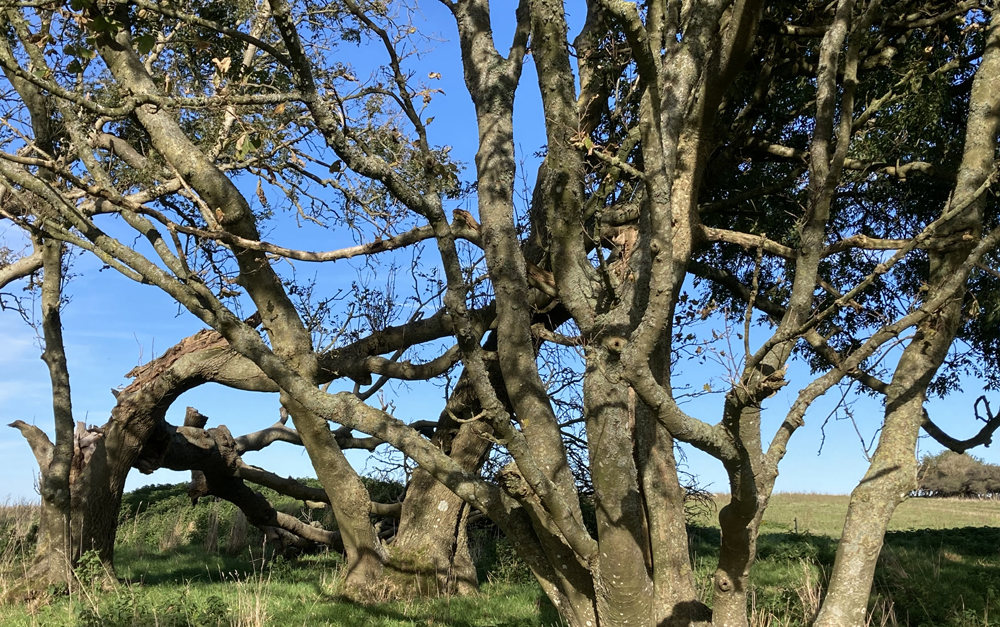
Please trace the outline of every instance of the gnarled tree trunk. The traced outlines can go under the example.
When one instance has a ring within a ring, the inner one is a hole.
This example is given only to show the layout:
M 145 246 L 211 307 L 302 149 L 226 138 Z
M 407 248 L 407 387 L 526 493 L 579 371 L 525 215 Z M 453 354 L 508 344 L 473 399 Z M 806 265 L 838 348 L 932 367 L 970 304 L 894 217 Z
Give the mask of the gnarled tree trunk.
M 469 505 L 420 467 L 414 470 L 403 501 L 398 531 L 391 544 L 389 567 L 398 574 L 397 578 L 406 591 L 422 594 L 433 593 L 466 594 L 478 589 L 477 571 L 470 554 L 465 527 L 469 511 Z M 478 473 L 492 445 L 482 431 L 487 427 L 481 422 L 472 420 L 478 413 L 478 405 L 466 377 L 462 376 L 442 414 L 431 440 L 469 473 Z M 471 422 L 456 423 L 452 416 Z

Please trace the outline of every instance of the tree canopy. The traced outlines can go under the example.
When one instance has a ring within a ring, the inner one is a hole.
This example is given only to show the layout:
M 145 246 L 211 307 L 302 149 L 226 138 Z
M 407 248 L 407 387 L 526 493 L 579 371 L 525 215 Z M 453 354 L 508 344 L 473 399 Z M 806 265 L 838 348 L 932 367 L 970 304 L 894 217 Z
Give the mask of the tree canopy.
M 427 104 L 443 97 L 434 72 L 416 72 L 424 40 L 407 2 L 338 0 L 321 6 L 307 1 L 1 1 L 0 215 L 30 236 L 38 251 L 2 261 L 2 284 L 43 270 L 45 355 L 53 380 L 56 442 L 22 427 L 41 465 L 46 547 L 35 574 L 57 579 L 81 546 L 95 546 L 110 565 L 114 534 L 106 509 L 116 510 L 127 470 L 163 466 L 196 471 L 192 495 L 217 494 L 261 513 L 257 523 L 315 542 L 271 516 L 244 482 L 275 483 L 238 460 L 247 443 L 282 437 L 304 445 L 336 519 L 352 585 L 359 593 L 393 572 L 463 572 L 463 522 L 474 509 L 502 528 L 568 625 L 747 625 L 746 584 L 759 527 L 786 450 L 814 400 L 847 380 L 884 399 L 883 425 L 869 472 L 855 491 L 817 625 L 862 625 L 884 530 L 897 504 L 917 486 L 916 440 L 922 430 L 957 452 L 988 442 L 1000 422 L 991 417 L 976 437 L 961 441 L 947 434 L 950 423 L 923 410 L 927 395 L 954 390 L 967 372 L 996 383 L 998 287 L 996 178 L 1000 107 L 1000 26 L 990 0 L 852 0 L 763 3 L 757 0 L 587 0 L 568 9 L 586 15 L 581 28 L 571 34 L 563 1 L 533 0 L 491 7 L 487 0 L 442 0 L 476 114 L 475 164 L 458 164 L 437 140 Z M 130 279 L 163 291 L 210 328 L 174 347 L 135 377 L 103 428 L 75 433 L 58 317 L 63 248 L 79 248 Z M 698 597 L 691 569 L 674 442 L 684 442 L 716 458 L 728 474 L 732 499 L 719 513 L 722 546 L 709 609 Z M 186 390 L 210 380 L 248 391 L 279 393 L 287 416 L 266 433 L 240 438 L 192 413 L 182 427 L 165 424 L 164 409 Z M 388 548 L 370 515 L 381 511 L 342 451 L 355 445 L 390 447 L 416 465 Z M 694 375 L 708 338 L 722 339 L 730 375 L 720 415 L 695 417 L 678 404 L 680 378 Z M 374 395 L 392 380 L 444 380 L 448 393 L 437 420 L 407 425 Z M 538 92 L 544 136 L 523 139 L 542 148 L 537 172 L 525 172 L 518 158 L 514 119 L 519 88 Z M 766 431 L 760 416 L 797 358 L 807 359 L 813 373 L 775 431 Z M 359 283 L 348 293 L 325 293 L 322 277 L 348 258 L 367 260 L 380 285 Z M 289 227 L 297 220 L 354 243 L 334 250 L 306 250 Z M 285 261 L 319 263 L 315 282 L 289 270 Z M 508 41 L 497 38 L 493 20 L 514 24 Z M 596 524 L 585 525 L 582 502 L 593 500 Z M 461 578 L 438 577 L 440 586 L 461 586 Z M 538 84 L 522 78 L 530 62 Z
M 916 493 L 920 496 L 937 497 L 995 497 L 1000 491 L 1000 467 L 993 464 L 988 464 L 968 454 L 959 454 L 952 451 L 946 451 L 937 455 L 924 457 L 921 461 L 919 471 L 919 481 Z

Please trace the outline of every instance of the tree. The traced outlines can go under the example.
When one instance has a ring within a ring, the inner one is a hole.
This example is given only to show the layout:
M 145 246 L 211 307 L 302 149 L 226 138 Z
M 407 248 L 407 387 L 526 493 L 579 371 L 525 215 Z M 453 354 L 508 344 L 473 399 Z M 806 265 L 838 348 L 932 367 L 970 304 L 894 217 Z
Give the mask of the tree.
M 458 531 L 466 506 L 479 510 L 504 529 L 565 621 L 570 625 L 685 624 L 710 616 L 694 590 L 673 443 L 681 441 L 717 457 L 729 475 L 732 500 L 720 513 L 722 548 L 713 581 L 711 620 L 716 625 L 745 625 L 747 581 L 758 529 L 788 443 L 814 399 L 849 378 L 887 401 L 882 432 L 869 474 L 855 491 L 818 625 L 863 625 L 874 569 L 888 520 L 902 498 L 916 487 L 916 440 L 921 428 L 958 449 L 988 439 L 996 424 L 966 443 L 946 436 L 922 409 L 928 392 L 946 391 L 964 362 L 948 357 L 959 335 L 981 355 L 994 356 L 995 336 L 975 307 L 996 301 L 996 156 L 1000 114 L 1000 31 L 989 2 L 841 1 L 830 4 L 592 0 L 581 33 L 570 43 L 563 2 L 520 1 L 507 56 L 498 51 L 487 0 L 442 0 L 453 20 L 479 133 L 473 187 L 463 186 L 446 147 L 435 146 L 423 107 L 438 94 L 411 73 L 416 35 L 405 5 L 343 0 L 325 7 L 271 0 L 252 6 L 219 3 L 81 2 L 70 5 L 7 5 L 0 63 L 19 100 L 9 112 L 0 177 L 10 194 L 2 214 L 33 234 L 83 248 L 132 279 L 155 285 L 212 328 L 279 391 L 337 517 L 353 587 L 363 590 L 394 564 L 369 519 L 371 500 L 328 423 L 374 436 L 416 462 L 423 497 L 443 486 L 456 495 L 437 502 Z M 308 284 L 281 273 L 273 258 L 326 262 L 362 255 L 375 258 L 428 241 L 441 260 L 411 266 L 418 307 L 441 301 L 436 314 L 389 328 L 390 300 L 357 289 L 345 315 L 358 336 L 319 343 L 331 301 L 316 297 Z M 724 308 L 714 319 L 744 342 L 718 422 L 689 415 L 676 403 L 691 277 Z M 458 363 L 463 371 L 432 440 L 366 401 L 385 379 L 434 379 Z M 515 196 L 514 98 L 530 50 L 544 114 L 545 151 L 523 216 Z M 357 230 L 368 243 L 320 254 L 263 241 L 269 193 L 281 193 L 302 216 Z M 560 421 L 560 397 L 543 380 L 542 344 L 581 352 L 580 417 Z M 798 352 L 816 369 L 769 443 L 762 432 L 761 407 L 786 381 L 787 364 Z M 575 420 L 584 425 L 597 523 L 596 537 L 586 527 L 563 429 Z M 369 81 L 359 80 L 339 41 L 380 49 L 385 62 Z M 479 473 L 486 441 L 511 459 L 495 479 Z M 401 546 L 420 545 L 421 526 L 400 524 Z M 445 210 L 463 196 L 475 200 L 479 216 Z M 321 385 L 344 378 L 355 381 L 355 392 L 328 393 Z M 420 346 L 438 355 L 427 362 L 397 361 Z M 236 313 L 253 303 L 264 334 Z M 428 513 L 426 497 L 402 508 L 416 516 Z M 757 311 L 769 336 L 752 341 Z M 123 245 L 124 234 L 145 238 L 142 248 Z
M 62 582 L 69 578 L 74 564 L 74 534 L 71 529 L 71 486 L 79 476 L 79 472 L 74 472 L 75 450 L 80 448 L 74 437 L 74 425 L 66 356 L 63 344 L 60 310 L 62 304 L 63 260 L 62 243 L 56 240 L 47 240 L 39 244 L 44 275 L 41 288 L 42 325 L 45 347 L 42 357 L 49 369 L 52 394 L 55 429 L 55 444 L 51 443 L 40 431 L 15 422 L 12 426 L 18 427 L 29 441 L 40 467 L 40 492 L 42 503 L 39 525 L 39 550 L 34 563 L 27 576 L 46 584 Z
M 916 493 L 921 496 L 938 497 L 994 497 L 1000 490 L 1000 471 L 996 465 L 986 463 L 972 456 L 951 451 L 945 451 L 933 456 L 927 455 L 921 461 L 918 473 L 919 481 Z

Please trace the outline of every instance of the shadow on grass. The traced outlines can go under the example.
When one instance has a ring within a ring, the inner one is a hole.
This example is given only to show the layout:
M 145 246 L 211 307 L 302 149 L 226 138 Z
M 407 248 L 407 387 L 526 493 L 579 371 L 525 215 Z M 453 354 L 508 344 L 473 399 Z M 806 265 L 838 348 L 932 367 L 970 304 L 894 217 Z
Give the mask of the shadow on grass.
M 565 624 L 547 598 L 536 587 L 516 586 L 505 590 L 494 590 L 489 593 L 460 597 L 421 598 L 408 602 L 375 603 L 367 604 L 337 595 L 320 594 L 321 600 L 309 616 L 310 621 L 340 625 L 364 625 L 374 627 L 385 625 L 441 624 L 451 627 L 554 627 Z
M 897 624 L 981 626 L 991 624 L 992 616 L 1000 616 L 1000 528 L 971 527 L 963 528 L 895 531 L 888 533 L 876 572 L 871 605 L 893 613 Z M 558 614 L 536 586 L 528 582 L 484 587 L 484 592 L 474 597 L 444 597 L 367 605 L 330 595 L 319 582 L 321 572 L 336 569 L 336 559 L 326 556 L 312 556 L 299 560 L 271 562 L 264 574 L 273 583 L 304 584 L 317 602 L 309 611 L 312 621 L 348 625 L 448 624 L 457 627 L 522 627 L 560 624 Z M 836 555 L 837 539 L 782 531 L 761 534 L 758 544 L 758 559 L 750 579 L 758 589 L 757 606 L 781 616 L 796 608 L 806 569 L 812 573 L 812 583 L 825 584 Z M 166 589 L 181 582 L 218 583 L 261 573 L 261 562 L 238 556 L 208 554 L 196 547 L 183 547 L 164 554 L 140 554 L 124 549 L 119 552 L 119 572 L 134 582 Z M 701 574 L 710 574 L 719 551 L 719 529 L 694 527 L 689 530 L 692 550 L 702 565 Z M 291 613 L 307 611 L 298 606 Z
M 870 607 L 875 611 L 874 621 L 877 625 L 884 619 L 902 625 L 949 625 L 976 627 L 994 624 L 994 617 L 1000 617 L 1000 527 L 965 527 L 946 529 L 918 529 L 887 532 L 876 570 Z M 812 585 L 819 583 L 825 586 L 835 560 L 838 540 L 830 537 L 782 532 L 764 532 L 758 540 L 758 556 L 751 574 L 751 584 L 756 587 L 758 607 L 782 616 L 799 604 L 806 567 L 813 573 Z M 720 536 L 719 529 L 700 527 L 689 528 L 692 551 L 698 556 L 704 576 L 709 576 L 718 557 Z
M 989 527 L 967 527 L 950 529 L 929 529 L 888 532 L 876 573 L 872 597 L 891 600 L 900 623 L 919 625 L 992 625 L 1000 613 L 1000 529 Z
M 138 554 L 132 550 L 120 548 L 116 551 L 115 565 L 118 575 L 126 580 L 146 586 L 169 586 L 191 581 L 213 583 L 236 577 L 242 578 L 254 574 L 254 564 L 244 557 L 219 554 L 209 554 L 194 547 L 183 547 L 164 552 Z

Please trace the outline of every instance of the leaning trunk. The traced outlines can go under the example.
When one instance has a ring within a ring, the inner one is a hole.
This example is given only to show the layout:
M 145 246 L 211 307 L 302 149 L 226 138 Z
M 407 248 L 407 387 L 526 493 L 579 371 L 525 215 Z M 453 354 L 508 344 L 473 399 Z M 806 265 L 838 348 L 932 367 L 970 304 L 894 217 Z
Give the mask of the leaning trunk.
M 868 601 L 875 570 L 888 524 L 897 506 L 909 492 L 916 488 L 916 445 L 922 421 L 927 385 L 943 359 L 951 342 L 961 306 L 959 301 L 948 308 L 950 330 L 943 330 L 944 337 L 926 336 L 927 329 L 922 329 L 904 353 L 888 396 L 884 426 L 868 472 L 853 492 L 826 598 L 815 624 L 819 627 L 861 626 L 865 624 Z
M 80 545 L 83 551 L 95 550 L 107 570 L 114 572 L 114 551 L 119 513 L 127 477 L 153 427 L 156 422 L 128 420 L 123 424 L 118 423 L 117 408 L 112 415 L 112 419 L 104 428 L 105 437 L 97 447 L 86 468 L 86 481 L 74 490 L 74 512 L 82 518 L 81 524 Z
M 319 479 L 330 499 L 330 503 L 340 531 L 346 554 L 347 564 L 346 585 L 351 592 L 357 592 L 364 596 L 381 579 L 385 557 L 384 548 L 369 517 L 372 505 L 369 493 L 339 446 L 326 421 L 283 394 L 282 401 L 289 411 Z
M 134 381 L 121 391 L 114 392 L 117 400 L 109 421 L 98 430 L 104 435 L 97 443 L 82 476 L 84 481 L 74 492 L 74 513 L 80 519 L 81 531 L 79 545 L 83 551 L 96 550 L 109 574 L 113 572 L 114 549 L 119 513 L 127 477 L 142 455 L 144 448 L 163 421 L 167 410 L 182 393 L 208 381 L 250 391 L 277 391 L 276 387 L 250 362 L 229 349 L 228 344 L 217 332 L 204 330 L 182 340 L 154 360 L 127 373 Z M 247 322 L 257 322 L 254 315 Z

